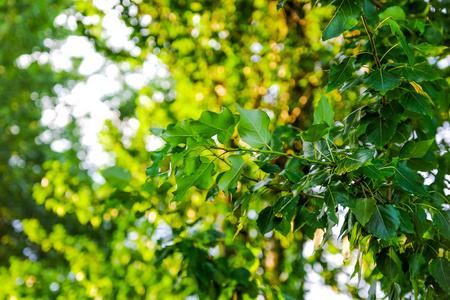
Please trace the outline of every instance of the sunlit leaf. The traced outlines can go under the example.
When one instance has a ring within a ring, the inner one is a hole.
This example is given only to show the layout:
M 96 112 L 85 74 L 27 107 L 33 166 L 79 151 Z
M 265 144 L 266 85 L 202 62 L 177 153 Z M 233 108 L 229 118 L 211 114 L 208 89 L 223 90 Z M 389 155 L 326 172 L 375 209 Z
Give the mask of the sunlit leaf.
M 251 146 L 257 148 L 261 148 L 264 146 L 270 147 L 268 145 L 270 138 L 270 133 L 268 129 L 269 124 L 270 120 L 267 114 L 260 110 L 247 110 L 243 108 L 236 104 L 236 108 L 240 113 L 241 118 L 239 123 L 238 130 L 240 136 L 242 140 Z
M 329 126 L 333 126 L 334 122 L 334 113 L 333 108 L 329 103 L 327 98 L 323 94 L 317 106 L 314 111 L 314 124 L 319 124 L 323 122 L 329 125 Z
M 231 167 L 228 171 L 223 174 L 218 183 L 218 187 L 223 191 L 227 191 L 236 187 L 242 171 L 243 166 L 244 167 L 245 163 L 241 155 L 233 155 L 228 157 L 228 159 L 231 163 Z

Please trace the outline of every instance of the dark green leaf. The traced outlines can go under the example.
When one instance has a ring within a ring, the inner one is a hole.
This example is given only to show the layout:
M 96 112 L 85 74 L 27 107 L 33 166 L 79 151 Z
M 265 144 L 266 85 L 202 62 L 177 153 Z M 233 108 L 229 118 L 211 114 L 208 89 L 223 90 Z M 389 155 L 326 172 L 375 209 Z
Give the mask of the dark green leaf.
M 384 105 L 380 111 L 381 116 L 385 118 L 390 120 L 394 120 L 398 122 L 401 119 L 404 108 L 400 105 L 398 101 L 392 101 Z
M 402 97 L 400 101 L 403 106 L 408 110 L 422 114 L 427 115 L 431 115 L 432 110 L 431 109 L 431 105 L 429 101 L 426 96 L 416 93 L 417 92 L 408 91 L 404 97 Z
M 326 28 L 323 32 L 323 40 L 327 40 L 338 36 L 347 30 L 350 29 L 358 24 L 358 19 L 362 11 L 359 1 L 355 0 L 334 0 L 331 4 L 335 6 L 336 10 L 332 18 Z
M 356 170 L 360 167 L 369 162 L 374 158 L 375 150 L 373 149 L 368 149 L 366 150 L 359 150 L 352 154 L 346 157 L 339 162 L 335 171 L 336 175 L 340 175 Z
M 378 268 L 383 275 L 391 282 L 395 280 L 400 270 L 399 266 L 393 258 L 385 254 L 381 255 L 377 258 L 377 264 Z
M 398 166 L 396 170 L 395 175 L 397 182 L 405 191 L 416 194 L 417 195 L 427 195 L 426 191 L 420 183 L 418 182 L 416 173 L 415 173 L 410 169 L 406 167 L 402 166 Z
M 364 226 L 366 225 L 366 224 L 371 218 L 374 212 L 376 205 L 376 200 L 372 198 L 358 198 L 360 199 L 355 199 L 355 207 L 351 209 L 353 213 L 358 221 Z
M 279 225 L 282 219 L 280 218 L 276 218 L 274 215 L 274 211 L 273 207 L 269 206 L 268 206 L 260 212 L 257 221 L 257 225 L 259 229 L 262 234 L 265 234 L 269 232 Z
M 407 142 L 402 146 L 402 147 L 400 151 L 399 156 L 401 158 L 406 158 L 410 157 L 415 147 L 415 142 L 411 140 Z
M 405 66 L 402 70 L 402 75 L 409 81 L 421 82 L 424 81 L 432 81 L 442 78 L 436 70 L 426 62 L 422 62 L 424 63 L 417 64 L 413 66 Z
M 408 58 L 408 59 L 410 66 L 414 66 L 415 62 L 414 56 L 406 40 L 406 38 L 400 28 L 400 27 L 394 19 L 388 19 L 387 21 L 391 28 L 392 33 L 396 36 L 400 43 Z
M 449 240 L 450 240 L 450 211 L 445 211 L 439 210 L 434 213 L 433 220 L 434 218 L 433 223 L 439 230 L 440 234 Z
M 345 125 L 343 134 L 343 138 L 346 139 L 351 131 L 352 131 L 356 130 L 360 123 L 361 115 L 361 109 L 358 109 L 354 111 L 349 115 L 347 117 L 345 120 L 344 125 Z
M 399 284 L 395 283 L 391 286 L 391 288 L 389 294 L 388 300 L 401 300 L 401 288 Z
M 241 118 L 239 123 L 238 130 L 241 139 L 252 147 L 261 148 L 268 145 L 270 138 L 270 133 L 268 129 L 269 124 L 270 120 L 267 114 L 260 110 L 247 110 L 243 108 L 236 104 L 236 108 L 240 113 Z
M 201 157 L 200 160 L 201 163 L 197 170 L 192 174 L 188 176 L 181 177 L 177 177 L 177 191 L 173 192 L 175 196 L 173 199 L 174 201 L 178 201 L 183 199 L 186 193 L 189 188 L 194 186 L 200 189 L 210 189 L 214 182 L 211 172 L 212 173 L 214 166 L 214 162 L 205 157 Z
M 302 137 L 304 141 L 313 143 L 319 140 L 328 133 L 329 129 L 328 125 L 324 123 L 320 123 L 322 124 L 315 124 L 310 126 L 309 129 L 302 134 Z
M 440 257 L 436 259 L 435 259 L 429 264 L 428 268 L 431 274 L 438 283 L 446 292 L 450 293 L 450 272 L 449 274 L 450 266 L 450 262 L 445 258 Z
M 355 70 L 354 64 L 356 60 L 354 57 L 349 57 L 345 59 L 339 64 L 331 65 L 330 70 L 329 81 L 326 92 L 327 93 L 340 87 L 351 78 Z M 333 124 L 329 124 L 330 126 Z
M 325 194 L 325 203 L 327 207 L 328 212 L 328 216 L 331 222 L 335 224 L 331 225 L 333 226 L 338 223 L 338 219 L 335 212 L 337 204 L 337 201 L 336 196 L 331 187 L 332 186 L 328 186 L 326 191 Z M 330 234 L 332 233 L 330 232 L 326 232 Z
M 387 91 L 391 90 L 400 85 L 402 81 L 401 77 L 398 76 L 386 70 L 374 70 L 364 79 L 364 83 L 375 90 L 380 92 L 383 96 Z
M 414 226 L 409 215 L 406 211 L 400 210 L 400 230 L 406 233 L 413 234 L 415 233 L 414 228 Z
M 422 273 L 423 269 L 426 265 L 426 263 L 425 259 L 423 255 L 419 253 L 414 253 L 409 261 L 409 265 L 411 276 L 412 277 L 414 277 L 419 274 Z
M 299 197 L 300 196 L 294 196 L 290 194 L 280 198 L 274 206 L 273 209 L 276 216 L 281 217 L 286 217 L 286 219 L 290 220 L 294 216 L 296 207 L 298 203 Z
M 371 179 L 376 180 L 385 180 L 383 173 L 380 171 L 378 169 L 375 165 L 369 163 L 365 166 L 362 166 L 359 170 L 361 173 Z
M 241 155 L 232 155 L 228 157 L 228 159 L 231 163 L 231 168 L 223 174 L 218 183 L 218 187 L 222 190 L 224 191 L 228 191 L 230 189 L 234 189 L 237 185 L 242 169 L 244 166 L 244 161 Z
M 323 94 L 315 110 L 314 111 L 314 124 L 326 123 L 330 126 L 333 126 L 334 122 L 334 113 L 333 108 L 329 103 L 327 98 Z
M 247 269 L 243 268 L 238 268 L 236 269 L 235 269 L 231 272 L 230 277 L 231 278 L 235 280 L 239 283 L 245 286 L 247 286 L 249 282 L 249 277 L 250 279 L 251 274 Z
M 287 1 L 288 0 L 279 0 L 277 4 L 277 11 L 281 9 Z
M 388 143 L 394 135 L 396 131 L 397 124 L 395 120 L 384 120 L 381 118 L 377 118 L 369 124 L 366 129 L 367 138 L 370 142 L 376 146 L 382 147 Z
M 368 232 L 379 238 L 386 240 L 390 240 L 394 236 L 398 229 L 400 224 L 399 213 L 392 205 L 377 205 L 374 210 L 373 214 L 370 220 L 364 227 Z

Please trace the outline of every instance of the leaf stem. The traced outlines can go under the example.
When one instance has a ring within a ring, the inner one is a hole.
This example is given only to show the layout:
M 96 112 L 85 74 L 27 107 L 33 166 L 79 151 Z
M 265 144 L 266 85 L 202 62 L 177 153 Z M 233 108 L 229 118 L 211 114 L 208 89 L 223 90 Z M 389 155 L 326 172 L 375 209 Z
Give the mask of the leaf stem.
M 212 146 L 212 148 L 223 150 L 227 152 L 239 151 L 250 152 L 263 153 L 270 154 L 274 154 L 283 156 L 292 157 L 312 163 L 320 164 L 325 165 L 330 165 L 330 163 L 317 160 L 310 159 L 300 156 L 288 153 L 281 152 L 277 151 L 264 150 L 260 149 L 249 149 L 238 147 L 240 148 L 223 148 L 215 146 Z
M 372 48 L 372 53 L 376 64 L 378 69 L 381 70 L 381 63 L 377 53 L 376 46 L 373 37 L 372 32 L 369 30 L 367 22 L 365 17 L 363 13 L 361 16 L 362 22 L 368 36 L 368 38 Z M 383 105 L 386 105 L 387 101 L 387 99 L 386 95 L 383 95 Z

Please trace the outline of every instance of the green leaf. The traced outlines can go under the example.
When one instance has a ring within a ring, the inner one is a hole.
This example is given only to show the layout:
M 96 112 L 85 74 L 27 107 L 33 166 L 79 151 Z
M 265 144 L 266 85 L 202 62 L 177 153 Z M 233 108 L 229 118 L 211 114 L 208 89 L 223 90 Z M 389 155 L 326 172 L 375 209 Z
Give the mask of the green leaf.
M 412 170 L 408 168 L 403 166 L 400 166 L 396 168 L 395 177 L 397 181 L 397 182 L 405 191 L 416 194 L 417 195 L 427 195 L 426 191 L 420 183 L 418 182 L 416 173 L 412 171 Z
M 181 177 L 177 177 L 177 190 L 173 192 L 174 196 L 173 201 L 178 201 L 183 199 L 188 189 L 194 186 L 200 189 L 210 189 L 213 184 L 214 184 L 214 180 L 212 176 L 212 172 L 214 167 L 214 162 L 205 157 L 200 157 L 200 161 L 201 163 L 197 170 L 192 174 L 188 176 Z
M 387 91 L 391 90 L 399 86 L 402 81 L 402 78 L 388 71 L 384 70 L 374 70 L 368 74 L 368 76 L 364 79 L 364 83 L 375 90 L 380 92 L 383 95 L 385 95 Z
M 394 18 L 396 20 L 406 20 L 406 16 L 404 10 L 399 6 L 391 6 L 386 9 L 377 16 L 379 16 L 379 20 L 381 21 L 390 17 Z
M 326 96 L 322 95 L 322 96 L 317 106 L 314 111 L 314 124 L 319 124 L 323 122 L 329 125 L 329 126 L 333 126 L 334 124 L 334 114 L 333 107 L 330 105 Z
M 436 80 L 441 79 L 441 77 L 439 73 L 431 66 L 426 62 L 422 62 L 424 63 L 417 64 L 413 66 L 405 66 L 402 70 L 402 76 L 406 78 L 409 81 L 421 82 L 424 81 L 432 81 Z
M 272 206 L 268 206 L 260 212 L 257 221 L 257 225 L 261 233 L 261 234 L 265 234 L 269 232 L 279 225 L 282 220 L 282 218 L 276 218 L 274 215 L 274 210 Z
M 170 148 L 170 144 L 167 144 L 163 149 L 156 151 L 152 152 L 151 154 L 152 164 L 146 169 L 146 173 L 148 177 L 155 177 L 159 175 L 161 164 L 163 163 L 164 157 L 165 159 Z
M 328 209 L 328 216 L 332 223 L 337 224 L 339 220 L 338 219 L 335 212 L 337 204 L 336 197 L 335 193 L 332 191 L 331 186 L 327 186 L 327 189 L 325 193 L 325 199 L 324 199 Z M 331 234 L 332 233 L 328 232 L 326 233 L 330 233 Z
M 400 224 L 399 213 L 392 205 L 377 205 L 374 210 L 373 214 L 370 220 L 364 227 L 368 232 L 379 238 L 386 240 L 390 240 L 394 236 L 398 229 Z
M 405 96 L 400 99 L 401 104 L 405 107 L 405 109 L 422 114 L 427 115 L 431 115 L 432 113 L 431 105 L 427 97 L 421 94 L 415 93 L 417 92 L 408 91 Z
M 399 265 L 396 262 L 393 258 L 388 255 L 385 254 L 381 255 L 377 258 L 377 266 L 381 273 L 391 282 L 395 280 L 398 275 L 400 271 Z
M 361 224 L 361 225 L 365 226 L 367 223 L 371 218 L 374 212 L 376 205 L 376 200 L 372 198 L 358 198 L 360 199 L 355 199 L 355 207 L 351 209 L 356 218 Z
M 294 216 L 297 204 L 298 204 L 299 196 L 294 196 L 290 194 L 280 198 L 277 202 L 273 207 L 275 215 L 279 217 L 284 217 L 289 220 Z
M 228 159 L 231 163 L 231 168 L 222 175 L 218 183 L 218 187 L 222 190 L 224 191 L 228 191 L 230 189 L 234 189 L 237 185 L 241 173 L 245 163 L 241 155 L 232 155 L 228 157 Z
M 411 140 L 405 143 L 400 150 L 399 155 L 400 158 L 406 158 L 410 157 L 410 156 L 413 151 L 415 147 L 415 142 Z
M 435 259 L 429 264 L 428 268 L 431 274 L 438 283 L 446 292 L 450 293 L 450 276 L 449 272 L 450 268 L 450 262 L 445 258 L 440 257 L 436 259 Z
M 236 268 L 238 269 L 234 269 L 230 274 L 230 278 L 234 279 L 235 280 L 241 284 L 245 286 L 247 286 L 249 282 L 249 279 L 251 276 L 250 272 L 247 269 L 243 268 Z
M 339 162 L 335 171 L 336 175 L 340 175 L 356 170 L 363 165 L 369 162 L 374 158 L 375 150 L 373 149 L 369 149 L 365 150 L 359 150 L 343 159 Z
M 440 234 L 449 240 L 450 240 L 450 211 L 443 211 L 439 210 L 437 211 L 436 211 L 433 217 L 433 222 L 434 226 L 439 229 Z
M 132 177 L 129 171 L 119 166 L 114 166 L 106 169 L 102 172 L 103 177 L 104 177 L 108 184 L 115 188 L 124 189 L 128 184 Z
M 381 116 L 387 119 L 392 120 L 399 121 L 402 117 L 404 110 L 403 106 L 397 101 L 391 101 L 382 107 L 380 111 Z
M 375 277 L 371 284 L 368 292 L 368 296 L 367 300 L 376 300 L 376 295 L 377 281 Z
M 395 283 L 391 286 L 391 288 L 388 297 L 389 300 L 401 300 L 401 288 L 399 284 Z
M 351 131 L 352 131 L 356 130 L 360 123 L 361 115 L 361 109 L 357 109 L 348 115 L 344 122 L 345 128 L 344 126 L 343 138 L 346 139 Z
M 190 124 L 191 120 L 185 120 L 174 124 L 170 124 L 167 128 L 162 134 L 161 137 L 168 143 L 174 146 L 178 145 L 179 144 L 184 144 L 186 143 L 188 138 L 194 138 L 199 136 L 197 134 L 192 133 L 192 128 Z
M 238 130 L 241 139 L 252 147 L 258 148 L 262 148 L 264 146 L 270 148 L 268 145 L 270 138 L 270 133 L 268 129 L 269 124 L 270 120 L 267 114 L 260 110 L 247 110 L 243 108 L 236 104 L 236 108 L 240 113 L 241 118 L 239 123 Z
M 400 210 L 400 229 L 401 231 L 406 233 L 413 234 L 415 233 L 414 228 L 414 226 L 409 215 L 406 211 Z
M 382 147 L 388 143 L 394 135 L 396 131 L 397 124 L 395 120 L 383 120 L 382 118 L 378 118 L 367 125 L 367 129 L 366 127 L 367 138 L 371 143 L 378 147 Z
M 422 52 L 427 55 L 432 56 L 437 56 L 443 52 L 445 50 L 449 48 L 445 46 L 438 46 L 425 43 L 421 44 L 412 46 L 418 50 Z
M 394 19 L 388 19 L 387 21 L 391 28 L 392 33 L 396 36 L 399 41 L 401 45 L 401 46 L 406 54 L 407 55 L 410 66 L 414 66 L 415 62 L 414 56 L 406 40 L 406 38 L 400 28 L 400 27 Z
M 329 81 L 326 92 L 327 93 L 340 87 L 351 78 L 355 70 L 354 62 L 357 60 L 353 57 L 348 57 L 343 60 L 340 64 L 331 65 L 330 70 Z
M 217 138 L 220 143 L 225 144 L 229 141 L 234 132 L 235 122 L 234 116 L 231 111 L 227 108 L 223 108 L 222 112 L 219 114 L 210 111 L 206 111 L 202 113 L 200 118 L 196 121 L 192 121 L 190 125 L 192 126 L 192 132 L 197 134 L 203 137 L 209 138 L 217 134 Z
M 310 126 L 309 129 L 302 134 L 302 137 L 304 141 L 313 143 L 319 140 L 328 133 L 329 129 L 328 125 L 324 123 L 320 123 L 322 124 L 315 124 Z
M 287 1 L 288 0 L 279 0 L 277 4 L 277 11 L 279 11 L 284 5 Z
M 336 10 L 332 18 L 326 28 L 323 32 L 323 40 L 325 41 L 329 39 L 334 38 L 338 36 L 347 30 L 350 29 L 358 24 L 358 19 L 362 13 L 362 9 L 358 0 L 334 0 L 331 4 L 335 6 Z
M 409 265 L 411 277 L 414 277 L 419 274 L 422 273 L 423 269 L 426 265 L 426 263 L 425 259 L 423 255 L 419 253 L 416 253 L 412 255 L 411 259 L 409 259 Z
M 412 158 L 422 158 L 427 152 L 430 147 L 434 141 L 434 139 L 430 139 L 428 140 L 417 142 L 416 141 L 415 146 L 411 153 L 409 157 Z
M 385 178 L 382 172 L 378 170 L 378 168 L 374 165 L 370 163 L 365 166 L 362 166 L 359 170 L 361 173 L 371 179 L 376 180 L 385 180 Z

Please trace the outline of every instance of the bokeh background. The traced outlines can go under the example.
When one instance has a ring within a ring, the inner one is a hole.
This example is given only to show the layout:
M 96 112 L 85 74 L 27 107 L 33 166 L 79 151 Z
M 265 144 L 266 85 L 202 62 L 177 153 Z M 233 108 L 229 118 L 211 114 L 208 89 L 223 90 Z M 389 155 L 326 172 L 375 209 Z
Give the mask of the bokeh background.
M 288 124 L 305 130 L 312 122 L 312 113 L 327 83 L 329 64 L 354 51 L 349 45 L 357 32 L 325 42 L 321 41 L 321 35 L 334 9 L 300 0 L 289 1 L 281 11 L 276 10 L 277 1 L 257 0 L 253 1 L 119 0 L 68 1 L 58 0 L 1 0 L 0 5 L 0 200 L 0 299 L 202 299 L 202 292 L 217 288 L 207 285 L 209 271 L 220 277 L 220 268 L 247 268 L 265 290 L 260 299 L 306 298 L 355 299 L 367 297 L 368 284 L 350 278 L 354 270 L 355 256 L 343 264 L 339 243 L 332 239 L 322 250 L 314 251 L 312 241 L 301 231 L 283 236 L 272 232 L 262 237 L 256 228 L 257 211 L 269 199 L 261 199 L 244 220 L 238 219 L 224 196 L 209 202 L 206 195 L 194 190 L 183 203 L 170 203 L 173 184 L 147 181 L 146 168 L 151 164 L 151 152 L 164 146 L 162 140 L 150 133 L 149 127 L 162 127 L 179 120 L 199 117 L 203 110 L 219 111 L 222 106 L 230 107 L 236 102 L 248 109 L 261 108 L 271 117 L 271 128 Z M 435 1 L 423 7 L 412 1 L 402 1 L 405 13 L 420 14 L 433 8 L 434 17 L 423 29 L 420 39 L 434 45 L 449 45 L 449 1 Z M 429 62 L 441 70 L 444 78 L 434 98 L 442 107 L 442 119 L 448 119 L 450 56 L 444 51 L 431 58 Z M 358 92 L 347 93 L 345 98 L 335 90 L 327 95 L 335 110 L 337 120 L 341 120 L 364 100 Z M 233 278 L 225 279 L 220 292 L 224 299 L 230 299 L 242 280 L 237 271 Z M 437 138 L 450 144 L 450 124 L 444 121 Z M 184 248 L 174 251 L 169 245 L 182 240 Z M 236 228 L 245 223 L 242 233 L 233 240 Z M 362 1 L 368 9 L 373 9 L 373 1 Z

